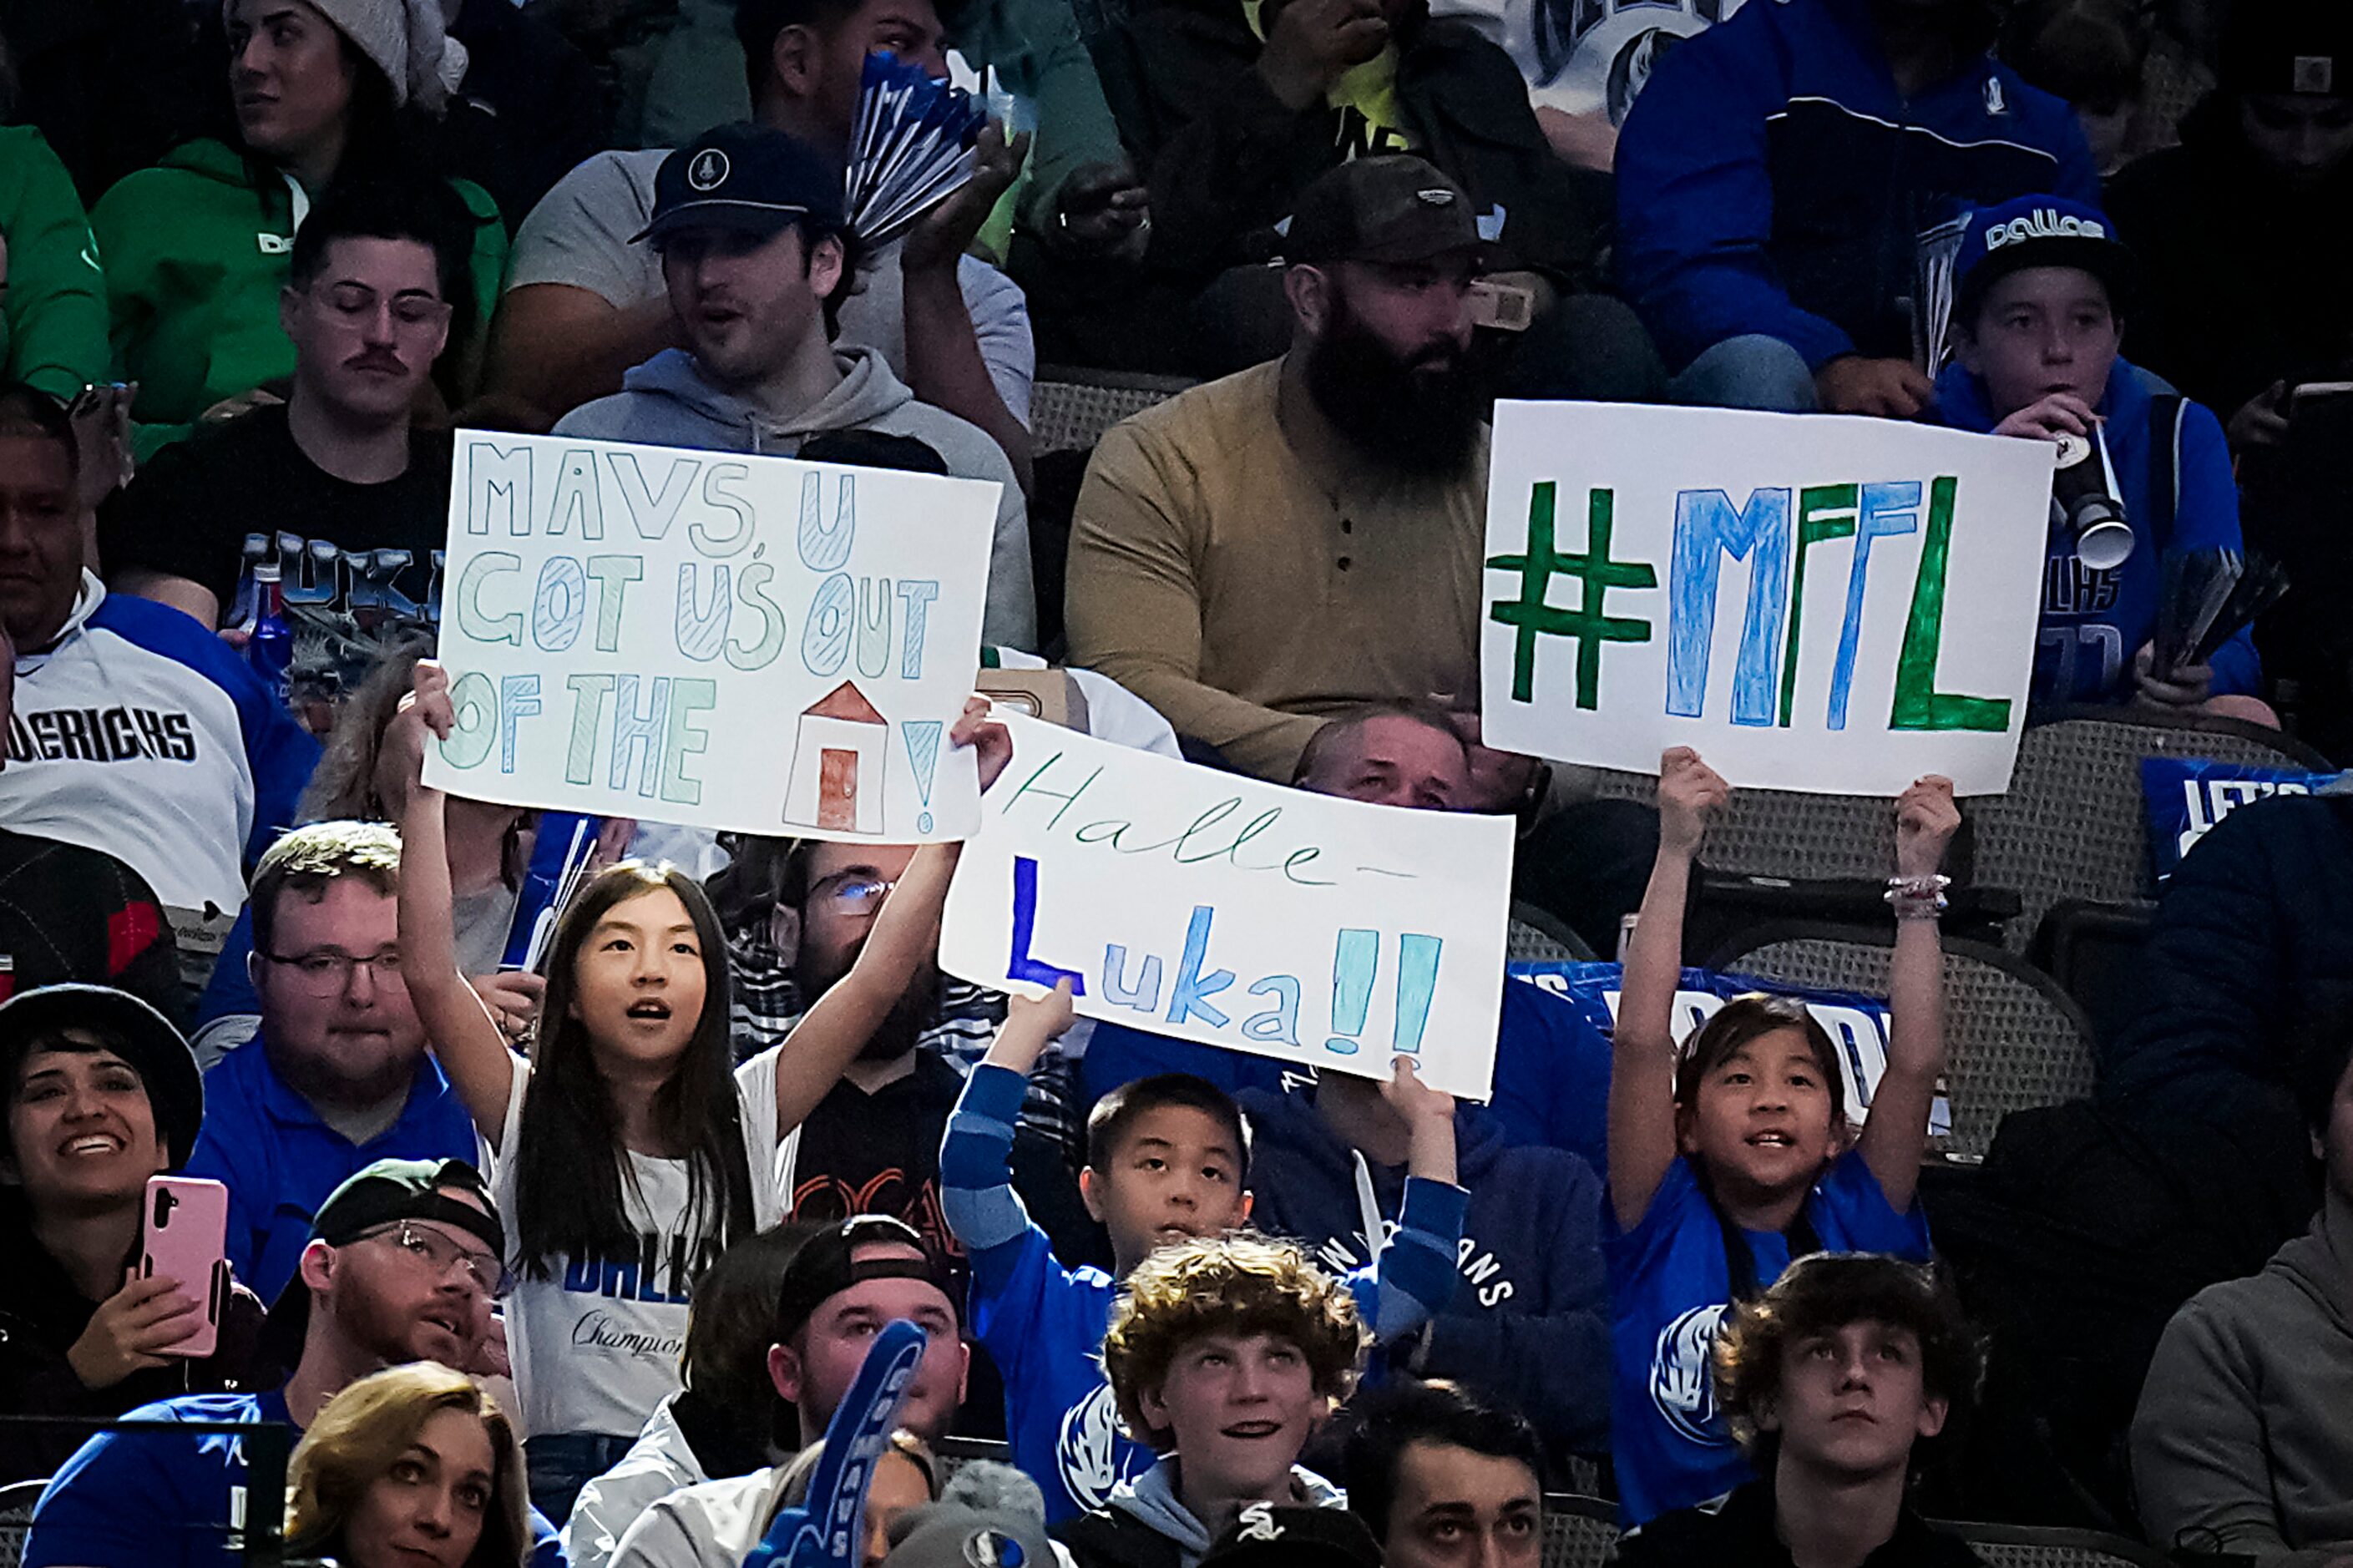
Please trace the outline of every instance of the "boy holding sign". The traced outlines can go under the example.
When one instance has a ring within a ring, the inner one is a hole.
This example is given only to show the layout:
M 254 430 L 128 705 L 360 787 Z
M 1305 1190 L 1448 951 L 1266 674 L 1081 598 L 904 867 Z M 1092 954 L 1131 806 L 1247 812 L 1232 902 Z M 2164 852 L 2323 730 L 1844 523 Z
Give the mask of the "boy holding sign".
M 946 1218 L 970 1253 L 974 1333 L 1004 1373 L 1013 1460 L 1046 1490 L 1050 1521 L 1108 1503 L 1113 1487 L 1150 1468 L 1152 1450 L 1121 1433 L 1117 1407 L 1099 1356 L 1119 1285 L 1161 1246 L 1218 1237 L 1244 1224 L 1250 1214 L 1248 1130 L 1234 1101 L 1211 1083 L 1179 1073 L 1143 1079 L 1106 1096 L 1090 1115 L 1082 1197 L 1110 1232 L 1115 1273 L 1062 1268 L 1011 1186 L 1009 1156 L 1029 1071 L 1072 1020 L 1067 984 L 1039 1002 L 1015 997 L 999 1038 L 972 1074 L 950 1124 L 940 1159 Z M 1385 1092 L 1409 1122 L 1409 1175 L 1391 1244 L 1345 1282 L 1383 1340 L 1412 1335 L 1450 1299 L 1467 1194 L 1455 1185 L 1452 1099 L 1422 1088 L 1402 1058 Z

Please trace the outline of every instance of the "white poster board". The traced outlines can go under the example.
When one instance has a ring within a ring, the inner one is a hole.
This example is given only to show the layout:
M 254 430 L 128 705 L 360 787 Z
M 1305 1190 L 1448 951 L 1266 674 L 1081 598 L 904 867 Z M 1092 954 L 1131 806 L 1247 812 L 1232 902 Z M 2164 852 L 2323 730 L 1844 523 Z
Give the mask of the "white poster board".
M 763 834 L 902 842 L 964 837 L 979 821 L 974 757 L 946 743 L 976 667 L 998 486 L 980 481 L 634 444 L 461 431 L 454 462 L 438 656 L 452 676 L 458 730 L 426 756 L 427 784 L 485 801 Z
M 1081 1015 L 1305 1066 L 1386 1079 L 1397 1054 L 1411 1055 L 1425 1082 L 1467 1100 L 1489 1099 L 1503 984 L 1514 826 L 1509 819 L 1376 806 L 1291 790 L 1113 744 L 1000 710 L 1016 745 L 1012 763 L 984 800 L 982 829 L 965 846 L 945 909 L 940 963 L 946 972 L 984 986 L 1049 985 L 1071 974 Z
M 1663 749 L 1688 744 L 1736 785 L 1893 796 L 1923 773 L 1945 773 L 1964 795 L 2006 789 L 2023 723 L 2035 650 L 2054 446 L 1876 419 L 1611 405 L 1507 402 L 1497 405 L 1490 481 L 1482 667 L 1485 742 L 1570 763 L 1655 773 Z

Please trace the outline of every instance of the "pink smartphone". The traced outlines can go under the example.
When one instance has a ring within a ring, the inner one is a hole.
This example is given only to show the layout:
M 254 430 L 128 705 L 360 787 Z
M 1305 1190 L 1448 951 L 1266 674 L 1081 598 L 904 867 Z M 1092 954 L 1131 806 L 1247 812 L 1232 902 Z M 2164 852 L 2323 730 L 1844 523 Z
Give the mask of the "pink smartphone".
M 154 1353 L 176 1357 L 203 1358 L 215 1352 L 232 1280 L 225 1255 L 228 1194 L 225 1184 L 208 1179 L 157 1175 L 147 1182 L 142 1229 L 141 1278 L 169 1278 L 203 1306 L 202 1320 L 186 1338 Z

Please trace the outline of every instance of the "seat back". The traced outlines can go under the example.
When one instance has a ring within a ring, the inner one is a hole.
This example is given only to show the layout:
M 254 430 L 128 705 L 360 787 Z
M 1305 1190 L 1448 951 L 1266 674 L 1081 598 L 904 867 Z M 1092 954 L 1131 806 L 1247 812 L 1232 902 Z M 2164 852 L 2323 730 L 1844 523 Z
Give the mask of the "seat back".
M 1989 1568 L 2171 1568 L 2167 1555 L 2139 1542 L 2097 1531 L 1989 1524 L 1967 1521 L 1936 1521 L 1936 1529 L 1962 1540 Z
M 1544 1500 L 1544 1536 L 1542 1545 L 1542 1568 L 1600 1568 L 1613 1561 L 1620 1533 L 1614 1505 L 1596 1498 L 1569 1494 L 1547 1494 Z
M 1112 426 L 1171 396 L 1194 384 L 1182 378 L 1135 374 L 1040 367 L 1032 390 L 1030 426 L 1034 449 L 1039 453 L 1090 449 Z
M 2081 1010 L 2051 979 L 2000 949 L 1979 942 L 1946 939 L 1945 991 L 1948 1060 L 1945 1079 L 1953 1128 L 1941 1147 L 1948 1156 L 1972 1161 L 1983 1158 L 2003 1117 L 2012 1110 L 2061 1103 L 2090 1093 L 2094 1067 L 2090 1028 Z M 1708 967 L 1788 984 L 1852 991 L 1883 998 L 1888 994 L 1889 936 L 1844 929 L 1792 924 L 1755 928 L 1709 960 Z
M 1886 798 L 1741 788 L 1710 823 L 1702 858 L 1712 871 L 1805 881 L 1885 878 L 1894 865 L 1894 810 Z M 1655 804 L 1655 776 L 1604 770 L 1595 774 L 1601 795 Z
M 2139 762 L 2151 755 L 2201 758 L 2249 766 L 2327 769 L 2326 759 L 2282 733 L 2236 721 L 2105 709 L 2065 709 L 2025 730 L 2009 792 L 1971 802 L 1968 811 L 1976 828 L 1976 878 L 1983 885 L 2013 889 L 2021 896 L 2021 912 L 2010 924 L 2004 945 L 2022 952 L 2052 906 L 2073 899 L 2118 906 L 2153 896 Z
M 1560 963 L 1593 961 L 1594 955 L 1574 931 L 1539 907 L 1514 900 L 1510 910 L 1506 955 L 1507 963 Z
M 34 1509 L 49 1482 L 46 1479 L 26 1480 L 0 1487 L 0 1568 L 17 1568 L 21 1562 Z

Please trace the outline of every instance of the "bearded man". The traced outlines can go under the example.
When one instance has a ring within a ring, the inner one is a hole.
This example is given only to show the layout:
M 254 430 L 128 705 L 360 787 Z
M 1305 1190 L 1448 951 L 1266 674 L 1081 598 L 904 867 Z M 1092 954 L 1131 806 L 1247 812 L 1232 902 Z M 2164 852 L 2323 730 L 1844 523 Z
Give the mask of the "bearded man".
M 1491 377 L 1473 348 L 1475 286 L 1492 258 L 1469 197 L 1440 171 L 1418 156 L 1362 157 L 1323 174 L 1300 196 L 1286 245 L 1293 346 L 1280 359 L 1189 390 L 1113 427 L 1096 448 L 1076 506 L 1069 562 L 1066 617 L 1071 662 L 1106 674 L 1161 710 L 1197 755 L 1207 750 L 1237 770 L 1286 784 L 1324 718 L 1370 702 L 1410 699 L 1476 702 Z

